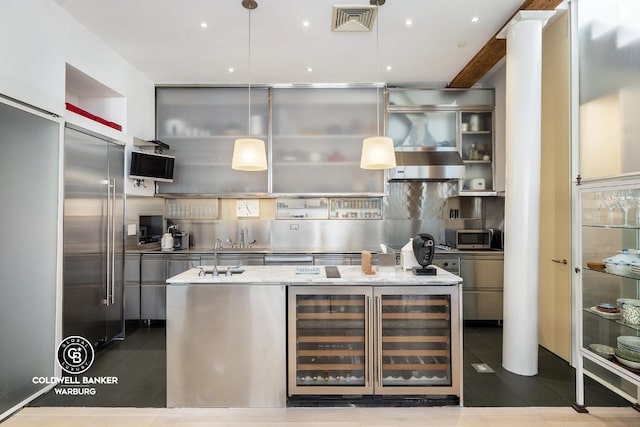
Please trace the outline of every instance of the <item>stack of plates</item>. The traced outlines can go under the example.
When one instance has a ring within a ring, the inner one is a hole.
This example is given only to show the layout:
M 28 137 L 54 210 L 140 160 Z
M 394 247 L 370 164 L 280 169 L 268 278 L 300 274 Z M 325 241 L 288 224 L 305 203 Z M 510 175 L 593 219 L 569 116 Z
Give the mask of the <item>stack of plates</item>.
M 617 339 L 617 344 L 619 349 L 624 349 L 640 353 L 640 337 L 634 336 L 619 336 Z
M 617 340 L 618 348 L 614 349 L 615 353 L 615 358 L 623 365 L 635 369 L 640 369 L 640 337 L 634 336 L 620 336 Z

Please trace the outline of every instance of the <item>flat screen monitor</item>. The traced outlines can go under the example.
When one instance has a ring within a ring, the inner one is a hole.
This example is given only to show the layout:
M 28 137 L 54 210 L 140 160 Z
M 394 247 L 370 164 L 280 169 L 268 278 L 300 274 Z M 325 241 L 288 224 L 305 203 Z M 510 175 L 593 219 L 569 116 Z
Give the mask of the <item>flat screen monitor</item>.
M 152 179 L 157 181 L 172 182 L 173 178 L 175 157 L 166 155 L 146 153 L 136 151 L 132 151 L 131 155 L 130 170 L 129 177 L 135 179 Z

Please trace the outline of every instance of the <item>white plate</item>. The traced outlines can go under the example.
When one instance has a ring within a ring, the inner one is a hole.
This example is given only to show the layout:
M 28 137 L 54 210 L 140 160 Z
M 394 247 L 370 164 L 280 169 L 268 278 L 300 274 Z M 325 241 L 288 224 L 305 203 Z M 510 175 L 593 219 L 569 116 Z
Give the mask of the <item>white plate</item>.
M 635 362 L 625 359 L 622 358 L 615 355 L 615 358 L 622 364 L 628 367 L 636 369 L 640 369 L 640 362 Z
M 591 350 L 600 356 L 607 359 L 612 359 L 615 354 L 615 352 L 614 348 L 606 345 L 600 344 L 590 344 L 589 346 Z
M 593 306 L 588 309 L 597 315 L 609 319 L 620 319 L 621 315 L 621 313 L 620 312 L 616 313 L 610 313 L 604 312 L 597 310 L 596 306 Z
M 634 336 L 619 336 L 617 339 L 617 343 L 619 348 L 624 348 L 633 351 L 640 352 L 640 337 Z

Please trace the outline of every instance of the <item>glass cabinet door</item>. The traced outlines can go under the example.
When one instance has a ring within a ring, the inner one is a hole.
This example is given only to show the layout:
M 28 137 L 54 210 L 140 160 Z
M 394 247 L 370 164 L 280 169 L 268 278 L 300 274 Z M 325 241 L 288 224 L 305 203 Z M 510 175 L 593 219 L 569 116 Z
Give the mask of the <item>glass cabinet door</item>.
M 372 393 L 373 389 L 370 380 L 370 324 L 369 317 L 371 296 L 369 288 L 341 286 L 339 289 L 290 287 L 289 306 L 289 394 L 353 394 Z
M 191 193 L 214 194 L 240 192 L 267 192 L 268 186 L 267 171 L 247 172 L 230 169 L 235 139 L 239 137 L 247 137 L 251 125 L 251 136 L 262 139 L 267 143 L 268 131 L 269 91 L 265 88 L 251 88 L 251 117 L 249 119 L 248 88 L 227 88 L 169 87 L 156 89 L 157 124 L 157 138 L 171 146 L 165 154 L 176 156 L 173 182 L 158 182 L 158 193 Z
M 581 321 L 580 351 L 584 358 L 584 369 L 612 386 L 614 390 L 632 396 L 638 396 L 640 381 L 640 306 L 640 183 L 628 185 L 608 185 L 591 188 L 587 185 L 580 190 L 582 219 L 581 226 L 581 290 L 580 297 Z
M 376 103 L 378 94 L 375 88 L 273 88 L 273 145 L 272 150 L 273 166 L 272 187 L 274 193 L 367 193 L 384 191 L 384 171 L 360 169 L 360 161 L 363 138 L 376 134 Z
M 376 387 L 381 388 L 383 393 L 385 389 L 394 388 L 399 393 L 411 394 L 408 389 L 412 387 L 453 387 L 454 354 L 457 350 L 455 345 L 456 335 L 451 333 L 458 323 L 452 307 L 455 296 L 449 293 L 441 294 L 434 294 L 405 289 L 394 290 L 387 288 L 383 290 L 375 290 L 376 313 L 378 320 L 377 335 L 377 369 Z

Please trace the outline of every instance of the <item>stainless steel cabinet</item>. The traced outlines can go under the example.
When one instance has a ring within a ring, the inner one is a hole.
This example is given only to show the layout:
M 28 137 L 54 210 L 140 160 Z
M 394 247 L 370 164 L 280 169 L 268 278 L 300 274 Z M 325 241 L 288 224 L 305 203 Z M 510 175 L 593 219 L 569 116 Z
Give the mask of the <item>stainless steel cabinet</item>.
M 166 320 L 166 282 L 167 278 L 174 276 L 183 272 L 200 264 L 200 255 L 194 254 L 142 254 L 140 266 L 140 318 L 144 320 Z
M 124 275 L 125 293 L 125 320 L 141 320 L 140 302 L 141 302 L 140 296 L 141 288 L 140 283 L 141 275 L 140 264 L 141 256 L 137 253 L 129 253 L 125 255 Z
M 162 320 L 166 319 L 166 297 L 165 293 L 167 274 L 167 255 L 161 254 L 143 254 L 141 258 L 140 275 L 141 273 L 141 302 L 140 313 L 141 319 L 146 320 L 158 319 Z
M 460 275 L 463 279 L 463 319 L 468 320 L 503 320 L 503 314 L 504 263 L 502 254 L 482 254 L 474 255 L 462 254 L 460 258 Z
M 286 407 L 286 294 L 284 285 L 237 284 L 171 285 L 167 290 L 168 299 L 167 342 L 167 407 Z
M 402 395 L 461 395 L 461 353 L 460 316 L 458 304 L 460 290 L 458 286 L 381 287 L 353 286 L 315 287 L 290 286 L 288 299 L 289 363 L 288 385 L 290 395 L 362 395 L 379 394 Z

